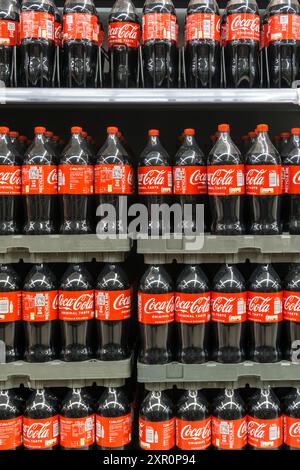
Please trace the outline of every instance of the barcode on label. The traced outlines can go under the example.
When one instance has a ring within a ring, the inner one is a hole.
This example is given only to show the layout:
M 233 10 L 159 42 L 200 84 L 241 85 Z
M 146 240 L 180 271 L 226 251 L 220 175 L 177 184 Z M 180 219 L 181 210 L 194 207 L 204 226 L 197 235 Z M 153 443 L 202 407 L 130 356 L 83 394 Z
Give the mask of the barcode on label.
M 168 186 L 172 186 L 172 174 L 170 173 L 168 173 Z
M 237 173 L 237 186 L 243 186 L 244 184 L 244 176 L 243 172 L 239 171 Z
M 204 37 L 208 36 L 209 38 L 210 36 L 211 25 L 210 20 L 204 20 L 203 23 L 203 31 Z
M 47 35 L 51 37 L 53 34 L 53 25 L 52 21 L 48 20 L 47 19 L 46 25 L 47 31 Z
M 146 429 L 146 442 L 150 443 L 154 443 L 154 432 L 153 428 L 147 426 Z
M 281 25 L 287 25 L 288 23 L 288 15 L 280 15 L 280 21 Z
M 73 17 L 71 15 L 67 15 L 66 18 L 67 23 L 69 24 L 73 22 Z
M 40 307 L 45 306 L 45 298 L 43 294 L 36 294 L 35 299 L 35 305 L 36 307 Z
M 176 37 L 176 27 L 177 27 L 176 23 L 171 23 L 171 34 L 169 39 Z
M 276 424 L 272 425 L 271 425 L 269 429 L 269 439 L 270 441 L 275 440 L 279 437 L 278 434 L 279 429 Z
M 58 422 L 54 422 L 53 427 L 53 437 L 55 437 L 59 435 L 59 424 Z
M 245 304 L 244 299 L 243 301 L 242 299 L 238 301 L 237 304 L 238 314 L 242 314 L 245 313 Z
M 8 23 L 8 30 L 10 31 L 14 31 L 15 29 L 15 24 L 13 23 Z
M 121 168 L 117 167 L 116 166 L 113 170 L 113 178 L 120 179 L 122 176 L 122 172 Z
M 4 299 L 0 301 L 0 313 L 3 314 L 8 313 L 9 311 L 9 303 L 8 299 Z
M 220 425 L 220 434 L 226 435 L 229 434 L 229 427 L 228 423 L 224 422 L 221 422 Z
M 282 310 L 282 304 L 280 299 L 275 299 L 274 302 L 274 313 L 276 314 L 280 314 Z
M 93 429 L 94 425 L 93 420 L 92 418 L 88 418 L 86 421 L 85 426 L 85 431 L 91 431 L 89 430 Z
M 177 181 L 181 181 L 183 177 L 182 172 L 182 171 L 178 169 L 176 170 L 175 171 L 175 178 Z
M 99 293 L 97 297 L 97 304 L 100 305 L 105 305 L 105 295 L 103 293 Z
M 275 171 L 271 171 L 269 174 L 269 186 L 272 187 L 276 187 L 277 185 L 277 173 Z
M 29 179 L 37 179 L 39 178 L 39 174 L 38 169 L 37 167 L 31 167 L 29 170 Z

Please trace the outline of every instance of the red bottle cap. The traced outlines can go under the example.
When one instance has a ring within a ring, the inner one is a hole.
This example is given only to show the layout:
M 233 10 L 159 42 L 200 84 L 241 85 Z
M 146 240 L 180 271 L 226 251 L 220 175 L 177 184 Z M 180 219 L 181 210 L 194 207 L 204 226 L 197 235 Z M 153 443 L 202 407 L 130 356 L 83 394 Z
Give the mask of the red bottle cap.
M 186 128 L 188 129 L 184 129 L 183 133 L 185 134 L 183 135 L 190 135 L 194 136 L 195 134 L 195 129 L 191 128 Z
M 71 133 L 82 133 L 82 128 L 78 126 L 73 126 L 71 129 Z
M 47 138 L 51 138 L 51 140 L 54 134 L 52 131 L 47 131 L 46 130 L 45 135 Z
M 248 134 L 249 138 L 255 138 L 256 136 L 257 135 L 255 131 L 250 131 Z
M 282 139 L 287 138 L 291 137 L 290 136 L 290 133 L 288 132 L 282 132 L 280 135 L 280 136 Z
M 112 126 L 108 127 L 107 128 L 107 133 L 110 134 L 117 134 L 118 132 L 118 127 Z
M 269 128 L 270 127 L 266 124 L 258 124 L 256 128 L 256 131 L 259 132 L 268 132 Z
M 230 127 L 229 124 L 219 124 L 218 127 L 218 132 L 228 132 L 230 131 Z
M 159 130 L 155 129 L 151 129 L 148 131 L 148 135 L 151 136 L 159 136 Z
M 27 140 L 27 137 L 23 135 L 20 135 L 19 137 L 19 141 L 24 142 L 28 141 Z
M 15 131 L 10 131 L 9 133 L 10 137 L 17 138 L 19 137 L 19 132 Z
M 34 128 L 34 133 L 36 134 L 40 134 L 40 133 L 44 134 L 46 132 L 46 128 L 44 127 L 39 126 Z
M 291 130 L 291 134 L 294 134 L 299 135 L 300 133 L 300 128 L 292 128 Z
M 8 134 L 9 132 L 9 128 L 7 127 L 0 127 L 0 133 L 4 134 Z

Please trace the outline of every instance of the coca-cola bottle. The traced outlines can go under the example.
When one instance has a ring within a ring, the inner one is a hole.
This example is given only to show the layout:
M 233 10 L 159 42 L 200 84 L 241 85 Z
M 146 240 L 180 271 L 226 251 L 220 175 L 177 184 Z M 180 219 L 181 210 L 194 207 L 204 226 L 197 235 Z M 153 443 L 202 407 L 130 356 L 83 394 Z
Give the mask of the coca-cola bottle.
M 226 12 L 226 32 L 224 53 L 225 59 L 226 86 L 230 88 L 253 88 L 258 86 L 260 77 L 259 60 L 260 26 L 260 19 L 258 7 L 255 0 L 231 0 L 227 3 Z
M 299 80 L 300 76 L 300 68 L 299 64 L 300 50 L 299 21 L 300 9 L 298 0 L 271 0 L 267 8 L 266 15 L 268 24 L 267 47 L 267 56 L 269 80 L 269 85 L 274 88 L 290 88 L 295 80 Z
M 300 128 L 291 128 L 291 136 L 287 145 L 281 155 L 284 175 L 284 179 L 283 183 L 284 187 L 283 204 L 283 216 L 289 228 L 289 233 L 295 235 L 300 234 Z
M 22 450 L 23 432 L 23 407 L 19 397 L 18 397 L 13 389 L 2 389 L 0 392 L 0 451 L 5 450 Z
M 7 264 L 0 264 L 0 341 L 4 343 L 5 349 L 5 357 L 0 359 L 0 362 L 12 362 L 21 358 L 22 348 L 22 331 L 23 333 L 21 322 L 21 298 L 20 281 L 19 277 L 11 265 Z
M 204 450 L 209 448 L 211 444 L 211 415 L 209 406 L 207 400 L 200 390 L 189 389 L 184 391 L 177 403 L 176 408 L 176 445 L 179 450 Z
M 25 153 L 22 168 L 22 192 L 25 208 L 25 224 L 23 228 L 24 233 L 30 235 L 55 233 L 56 219 L 57 179 L 57 159 L 55 154 L 47 142 L 45 135 L 46 129 L 43 127 L 35 127 L 35 137 L 33 142 Z
M 115 263 L 107 263 L 101 271 L 96 282 L 95 291 L 95 314 L 98 334 L 96 355 L 101 360 L 108 360 L 113 361 L 125 359 L 129 356 L 129 329 L 132 306 L 132 293 L 129 281 L 127 275 L 120 265 Z
M 170 196 L 172 193 L 173 184 L 172 183 L 172 170 L 170 157 L 162 145 L 159 138 L 159 131 L 155 129 L 148 130 L 149 139 L 147 145 L 141 154 L 138 166 L 138 191 L 141 203 L 146 204 L 148 212 L 148 232 L 154 235 L 160 235 L 166 233 L 170 233 L 170 228 L 167 222 L 162 217 L 160 213 L 156 218 L 150 217 L 151 213 L 151 207 L 155 205 L 166 204 L 170 204 Z
M 25 333 L 25 359 L 29 362 L 47 362 L 55 359 L 56 354 L 55 345 L 55 338 L 57 333 L 58 303 L 58 298 L 57 281 L 53 273 L 46 264 L 36 264 L 31 268 L 24 281 L 22 293 L 22 315 Z
M 185 26 L 185 51 L 186 73 L 187 86 L 191 88 L 219 88 L 221 76 L 220 45 L 220 18 L 218 6 L 216 0 L 190 0 L 188 5 Z
M 17 2 L 13 0 L 4 0 L 1 2 L 0 13 L 0 80 L 1 86 L 9 87 L 15 85 L 16 63 L 15 64 L 16 55 L 15 51 L 18 44 L 19 20 L 19 6 Z
M 59 443 L 59 426 L 58 403 L 57 399 L 49 390 L 42 388 L 38 388 L 32 392 L 26 402 L 23 418 L 23 442 L 25 450 L 57 450 Z
M 135 7 L 131 0 L 116 0 L 109 15 L 108 34 L 108 43 L 110 62 L 110 79 L 112 88 L 125 88 L 137 86 L 138 60 L 138 51 L 141 35 L 141 28 L 139 22 L 139 18 L 136 12 Z
M 28 144 L 28 140 L 26 136 L 24 135 L 20 135 L 18 141 L 19 139 L 19 146 L 21 151 L 21 155 L 25 155 L 24 154 L 27 148 Z
M 246 408 L 238 390 L 226 388 L 219 392 L 212 405 L 212 445 L 215 450 L 244 450 L 247 444 L 247 425 Z
M 282 132 L 280 135 L 280 143 L 278 151 L 279 151 L 281 155 L 282 153 L 289 142 L 290 136 L 290 132 Z
M 20 48 L 21 58 L 20 62 L 21 80 L 22 85 L 28 87 L 50 87 L 54 85 L 55 42 L 54 37 L 55 7 L 52 0 L 22 0 L 20 12 Z
M 286 275 L 283 285 L 283 318 L 285 321 L 285 358 L 291 361 L 297 362 L 297 351 L 299 346 L 298 342 L 300 341 L 300 264 L 293 264 L 293 266 Z
M 62 338 L 62 349 L 61 356 L 64 361 L 83 361 L 89 359 L 92 354 L 92 344 L 91 339 L 92 335 L 94 312 L 94 297 L 93 282 L 91 276 L 83 264 L 78 263 L 76 264 L 70 264 L 63 276 L 61 280 L 59 291 L 59 318 L 61 322 Z
M 172 0 L 146 0 L 143 8 L 142 27 L 142 33 L 143 71 L 145 88 L 172 88 L 177 86 L 178 80 L 178 26 L 176 12 Z
M 203 230 L 205 230 L 206 226 L 205 222 L 207 218 L 208 209 L 207 186 L 207 162 L 203 153 L 196 142 L 194 129 L 184 129 L 184 139 L 174 158 L 173 165 L 173 189 L 175 197 L 175 202 L 181 205 L 182 214 L 185 215 L 185 204 L 191 204 L 192 216 L 190 220 L 186 215 L 179 227 L 175 227 L 180 232 L 184 229 L 195 232 L 196 228 L 197 215 L 196 204 L 203 204 L 204 211 Z
M 174 311 L 174 290 L 171 278 L 164 267 L 161 265 L 151 265 L 146 270 L 140 281 L 138 295 L 138 317 L 140 328 L 140 361 L 145 364 L 164 364 L 172 361 L 172 354 Z
M 248 297 L 247 316 L 249 323 L 249 329 L 251 338 L 250 351 L 251 359 L 257 362 L 264 363 L 278 362 L 281 357 L 280 342 L 280 338 L 282 318 L 282 300 L 283 296 L 281 282 L 280 278 L 274 269 L 271 264 L 259 264 L 252 274 L 248 282 Z
M 225 264 L 219 270 L 216 274 L 213 281 L 211 296 L 211 313 L 213 340 L 213 357 L 216 361 L 226 363 L 237 363 L 242 362 L 245 357 L 245 334 L 247 314 L 246 313 L 246 305 L 247 295 L 245 281 L 241 273 L 235 265 Z
M 206 276 L 199 265 L 187 264 L 181 271 L 176 281 L 175 292 L 175 319 L 178 339 L 177 354 L 177 358 L 179 362 L 189 364 L 206 362 L 208 358 L 208 349 L 210 310 L 210 289 L 208 280 Z
M 139 413 L 139 445 L 141 449 L 148 451 L 165 451 L 173 449 L 175 445 L 175 422 L 173 404 L 167 394 L 163 391 L 150 391 L 146 396 L 141 405 Z
M 257 135 L 255 142 L 246 155 L 246 188 L 248 204 L 250 212 L 249 221 L 249 229 L 251 234 L 260 235 L 273 235 L 280 234 L 282 230 L 282 225 L 280 219 L 281 200 L 282 188 L 282 175 L 281 158 L 278 152 L 273 145 L 268 135 L 269 126 L 265 124 L 259 124 L 256 129 Z
M 9 135 L 9 127 L 0 127 L 0 234 L 5 235 L 18 233 L 20 226 L 21 179 L 21 155 L 16 147 L 12 145 Z
M 280 450 L 283 443 L 283 421 L 280 403 L 277 397 L 273 391 L 269 386 L 257 390 L 251 397 L 248 406 L 248 445 L 251 450 Z
M 67 87 L 95 87 L 97 83 L 97 73 L 98 65 L 97 56 L 98 52 L 99 30 L 98 18 L 96 9 L 93 0 L 66 0 L 63 12 L 63 35 L 62 64 L 63 69 L 62 74 L 63 83 Z
M 74 125 L 71 129 L 71 139 L 63 151 L 59 162 L 58 173 L 58 191 L 60 199 L 61 212 L 62 220 L 60 228 L 60 232 L 64 234 L 79 234 L 90 233 L 92 229 L 91 213 L 94 187 L 94 176 L 92 156 L 82 135 L 82 128 Z
M 219 124 L 218 129 L 219 136 L 208 157 L 207 167 L 208 189 L 212 220 L 211 229 L 212 234 L 223 235 L 241 235 L 244 231 L 244 224 L 242 220 L 243 208 L 243 196 L 245 192 L 244 169 L 244 163 L 240 152 L 233 142 L 230 136 L 230 126 L 227 124 Z
M 133 165 L 130 156 L 118 138 L 118 127 L 107 127 L 107 139 L 97 154 L 95 168 L 95 199 L 97 211 L 97 215 L 103 216 L 97 224 L 97 233 L 109 232 L 118 233 L 123 233 L 126 229 L 123 225 L 120 216 L 124 210 L 124 206 L 128 199 L 133 193 Z M 104 204 L 111 204 L 114 208 L 116 212 L 117 220 L 112 220 L 112 218 L 103 217 L 105 211 L 100 207 Z
M 96 405 L 96 445 L 98 450 L 127 450 L 130 446 L 132 435 L 132 416 L 130 403 L 121 387 L 108 387 L 110 388 L 105 388 Z
M 284 442 L 286 450 L 299 450 L 300 446 L 300 388 L 298 387 L 290 390 L 290 392 L 285 398 L 283 402 L 283 426 Z
M 73 388 L 68 391 L 61 404 L 60 415 L 60 445 L 62 450 L 92 450 L 95 442 L 95 416 L 93 408 L 93 403 L 92 399 L 87 391 L 81 388 Z

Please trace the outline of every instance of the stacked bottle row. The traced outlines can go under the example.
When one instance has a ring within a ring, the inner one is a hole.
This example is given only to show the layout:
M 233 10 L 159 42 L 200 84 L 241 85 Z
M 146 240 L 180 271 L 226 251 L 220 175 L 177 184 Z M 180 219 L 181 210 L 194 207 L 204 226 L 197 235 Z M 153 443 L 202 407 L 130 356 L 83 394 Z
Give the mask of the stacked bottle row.
M 271 0 L 261 19 L 256 1 L 239 0 L 235 2 L 229 1 L 225 11 L 221 16 L 216 0 L 189 0 L 184 31 L 184 71 L 179 70 L 179 27 L 176 13 L 172 0 L 145 0 L 141 22 L 131 0 L 117 0 L 109 14 L 107 43 L 110 73 L 106 83 L 113 87 L 135 87 L 140 84 L 146 87 L 178 87 L 182 74 L 184 86 L 210 88 L 221 86 L 251 88 L 263 85 L 274 87 L 290 87 L 300 76 L 298 62 L 300 38 L 299 5 L 297 0 L 280 2 Z M 1 15 L 1 73 L 0 78 L 6 86 L 18 84 L 29 87 L 46 87 L 58 85 L 69 87 L 95 87 L 103 84 L 103 57 L 100 53 L 104 42 L 104 31 L 93 1 L 66 0 L 62 18 L 53 0 L 22 0 L 20 11 L 15 0 L 6 0 Z M 224 71 L 222 67 L 222 54 L 224 54 Z M 137 52 L 142 45 L 142 56 Z M 15 47 L 20 50 L 15 54 Z

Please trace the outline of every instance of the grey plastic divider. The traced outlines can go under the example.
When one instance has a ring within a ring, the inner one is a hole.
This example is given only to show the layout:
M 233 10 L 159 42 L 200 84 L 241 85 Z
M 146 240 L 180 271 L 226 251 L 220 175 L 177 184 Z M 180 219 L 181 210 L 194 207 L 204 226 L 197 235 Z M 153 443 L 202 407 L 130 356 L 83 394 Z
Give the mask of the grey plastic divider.
M 272 363 L 260 364 L 249 361 L 246 361 L 240 364 L 222 364 L 214 362 L 210 362 L 203 364 L 181 364 L 176 362 L 164 365 L 146 365 L 139 362 L 137 367 L 138 377 L 138 382 L 145 383 L 147 389 L 166 388 L 170 388 L 175 385 L 184 388 L 197 384 L 199 388 L 222 388 L 229 386 L 236 388 L 243 387 L 247 384 L 252 387 L 258 387 L 264 384 L 268 384 L 274 387 L 288 387 L 300 385 L 300 363 L 293 363 L 286 361 L 282 361 L 278 363 Z

